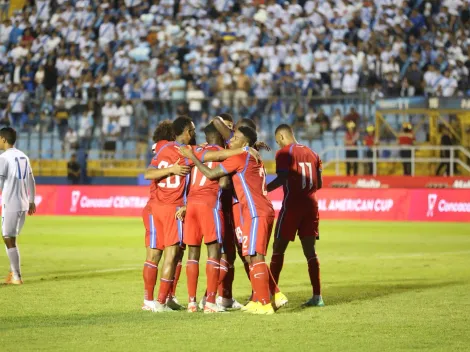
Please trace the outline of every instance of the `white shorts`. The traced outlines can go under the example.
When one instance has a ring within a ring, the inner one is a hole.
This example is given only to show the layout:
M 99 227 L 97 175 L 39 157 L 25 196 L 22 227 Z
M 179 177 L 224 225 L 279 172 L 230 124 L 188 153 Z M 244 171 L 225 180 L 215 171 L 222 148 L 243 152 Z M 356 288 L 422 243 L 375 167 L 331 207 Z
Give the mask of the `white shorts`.
M 15 237 L 19 235 L 24 225 L 27 211 L 19 211 L 17 212 L 4 212 L 2 215 L 2 233 L 3 237 Z

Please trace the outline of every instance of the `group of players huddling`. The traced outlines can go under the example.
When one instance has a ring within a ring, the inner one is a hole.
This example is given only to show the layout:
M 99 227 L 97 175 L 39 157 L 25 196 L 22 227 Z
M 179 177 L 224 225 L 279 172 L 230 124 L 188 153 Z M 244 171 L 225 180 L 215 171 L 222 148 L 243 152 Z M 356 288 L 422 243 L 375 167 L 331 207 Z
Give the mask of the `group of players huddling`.
M 322 185 L 321 171 L 322 165 L 318 155 L 305 146 L 298 144 L 290 126 L 284 124 L 277 127 L 275 134 L 276 141 L 280 148 L 276 155 L 276 178 L 266 186 L 265 168 L 256 149 L 267 146 L 258 140 L 254 122 L 248 119 L 241 119 L 234 127 L 232 117 L 228 114 L 220 114 L 205 127 L 206 144 L 196 145 L 196 127 L 189 117 L 181 116 L 172 121 L 163 121 L 157 127 L 154 134 L 154 156 L 144 176 L 151 181 L 150 198 L 142 214 L 146 232 L 145 240 L 147 251 L 143 272 L 145 295 L 142 309 L 155 312 L 164 312 L 184 309 L 176 300 L 175 291 L 182 267 L 181 261 L 187 246 L 186 272 L 189 301 L 187 308 L 188 312 L 220 313 L 230 309 L 240 309 L 251 314 L 271 314 L 288 303 L 288 299 L 279 289 L 278 284 L 287 246 L 298 234 L 306 257 L 313 295 L 303 306 L 324 306 L 320 290 L 320 274 L 319 263 L 315 250 L 315 243 L 318 238 L 318 208 L 315 193 Z M 232 285 L 234 277 L 234 263 L 237 251 L 244 264 L 252 289 L 250 300 L 244 307 L 232 297 Z M 284 199 L 276 226 L 271 263 L 268 269 L 265 259 L 274 221 L 275 212 L 267 194 L 281 186 L 284 190 Z M 200 251 L 203 240 L 207 247 L 208 257 L 206 263 L 207 286 L 205 295 L 198 305 L 196 298 L 199 270 Z M 160 283 L 158 293 L 154 300 L 154 293 L 158 272 L 160 266 Z

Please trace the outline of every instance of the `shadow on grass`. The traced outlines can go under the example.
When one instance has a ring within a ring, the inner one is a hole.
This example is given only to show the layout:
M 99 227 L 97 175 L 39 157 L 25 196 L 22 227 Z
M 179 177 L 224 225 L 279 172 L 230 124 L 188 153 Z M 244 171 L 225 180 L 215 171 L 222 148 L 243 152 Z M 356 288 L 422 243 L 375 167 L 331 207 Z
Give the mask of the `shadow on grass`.
M 376 298 L 413 291 L 417 292 L 436 288 L 440 288 L 465 284 L 465 281 L 428 282 L 416 282 L 422 280 L 419 279 L 415 280 L 410 280 L 415 282 L 399 283 L 392 283 L 388 281 L 378 281 L 375 283 L 368 283 L 349 285 L 330 285 L 322 291 L 324 300 L 327 306 L 335 306 L 339 305 L 372 300 Z M 285 292 L 289 299 L 289 306 L 279 312 L 289 312 L 300 311 L 304 308 L 300 307 L 307 299 L 311 297 L 312 292 L 305 290 L 303 286 L 301 290 L 291 293 L 288 291 Z

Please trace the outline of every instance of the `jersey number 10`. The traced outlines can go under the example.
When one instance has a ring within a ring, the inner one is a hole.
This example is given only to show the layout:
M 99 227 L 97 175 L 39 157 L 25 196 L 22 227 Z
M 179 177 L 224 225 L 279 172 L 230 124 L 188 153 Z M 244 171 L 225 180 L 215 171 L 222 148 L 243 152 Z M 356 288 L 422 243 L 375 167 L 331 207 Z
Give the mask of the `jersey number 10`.
M 26 157 L 15 157 L 15 161 L 17 166 L 17 176 L 19 180 L 24 179 L 26 178 L 27 170 L 27 161 Z M 24 171 L 22 170 L 21 165 L 22 163 L 24 166 Z
M 305 189 L 307 185 L 307 177 L 309 181 L 309 188 L 307 189 L 311 189 L 313 187 L 312 172 L 312 164 L 308 162 L 301 162 L 297 164 L 300 166 L 302 174 L 302 189 Z M 308 168 L 308 172 L 307 174 L 307 170 Z

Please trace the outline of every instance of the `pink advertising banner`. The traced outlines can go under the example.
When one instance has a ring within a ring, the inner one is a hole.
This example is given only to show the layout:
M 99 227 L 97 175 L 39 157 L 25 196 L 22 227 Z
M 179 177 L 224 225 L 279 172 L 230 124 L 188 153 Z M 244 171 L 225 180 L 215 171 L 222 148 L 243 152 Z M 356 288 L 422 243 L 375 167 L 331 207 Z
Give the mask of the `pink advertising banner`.
M 374 189 L 361 189 L 357 188 L 347 189 L 326 188 L 319 191 L 317 195 L 321 219 L 330 219 L 406 221 L 445 221 L 470 222 L 470 189 L 388 189 L 384 188 Z M 139 216 L 148 199 L 149 189 L 143 186 L 38 186 L 36 199 L 37 207 L 37 215 L 77 215 L 100 216 Z M 277 214 L 281 208 L 283 191 L 279 189 L 269 194 Z

